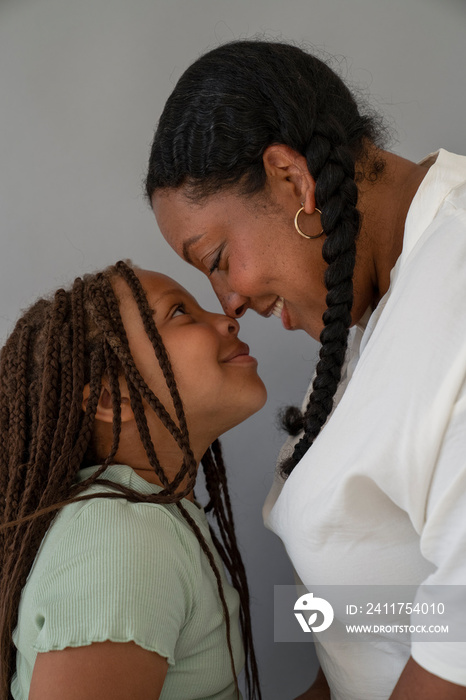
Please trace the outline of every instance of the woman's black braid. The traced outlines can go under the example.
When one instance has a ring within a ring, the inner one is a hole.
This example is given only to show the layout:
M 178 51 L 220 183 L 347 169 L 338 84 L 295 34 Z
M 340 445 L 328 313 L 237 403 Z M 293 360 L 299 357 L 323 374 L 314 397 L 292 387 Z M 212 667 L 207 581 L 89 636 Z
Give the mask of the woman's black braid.
M 311 394 L 303 418 L 304 435 L 295 446 L 293 454 L 282 466 L 282 473 L 288 475 L 316 438 L 332 410 L 334 396 L 339 383 L 347 345 L 348 330 L 351 324 L 351 311 L 353 300 L 353 290 L 352 277 L 355 263 L 356 247 L 355 232 L 359 231 L 359 213 L 356 207 L 358 193 L 354 178 L 354 163 L 346 147 L 342 143 L 332 149 L 330 143 L 338 143 L 338 133 L 334 133 L 332 140 L 319 134 L 307 149 L 308 168 L 316 181 L 316 204 L 322 212 L 321 221 L 326 237 L 322 250 L 323 257 L 328 266 L 325 272 L 325 284 L 328 291 L 326 298 L 327 308 L 323 315 L 324 327 L 320 335 L 321 347 Z

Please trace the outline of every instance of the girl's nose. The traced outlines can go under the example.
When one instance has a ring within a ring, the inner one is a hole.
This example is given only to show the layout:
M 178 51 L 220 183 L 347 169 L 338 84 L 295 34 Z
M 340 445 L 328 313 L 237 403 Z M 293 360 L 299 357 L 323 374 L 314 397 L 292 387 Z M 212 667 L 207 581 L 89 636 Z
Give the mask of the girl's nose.
M 237 336 L 239 329 L 239 324 L 236 319 L 226 315 L 219 314 L 215 314 L 215 323 L 218 330 L 222 333 L 226 335 L 232 335 Z

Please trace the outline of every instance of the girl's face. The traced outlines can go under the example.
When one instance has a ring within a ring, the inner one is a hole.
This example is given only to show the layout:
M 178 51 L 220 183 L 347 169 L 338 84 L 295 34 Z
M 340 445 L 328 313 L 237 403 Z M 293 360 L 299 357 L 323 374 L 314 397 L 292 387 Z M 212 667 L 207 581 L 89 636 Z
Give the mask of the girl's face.
M 153 198 L 153 207 L 160 230 L 171 247 L 182 257 L 207 275 L 226 313 L 233 317 L 241 316 L 249 307 L 264 316 L 270 316 L 274 310 L 279 312 L 283 298 L 282 323 L 287 330 L 303 329 L 317 340 L 323 327 L 322 315 L 326 308 L 326 290 L 324 282 L 325 263 L 322 257 L 323 237 L 315 240 L 306 240 L 297 234 L 293 222 L 300 205 L 296 196 L 284 196 L 278 201 L 271 202 L 262 196 L 242 197 L 232 192 L 220 192 L 195 205 L 188 200 L 181 189 L 157 191 Z
M 226 316 L 205 311 L 187 291 L 173 280 L 159 273 L 138 270 L 137 274 L 141 282 L 154 315 L 154 320 L 170 359 L 177 385 L 183 404 L 192 443 L 198 438 L 206 442 L 205 448 L 222 433 L 243 421 L 262 407 L 266 400 L 266 390 L 257 373 L 257 361 L 250 355 L 248 346 L 241 342 L 238 337 L 239 325 L 237 321 Z M 172 401 L 151 343 L 145 332 L 139 312 L 131 293 L 122 279 L 116 279 L 113 284 L 120 299 L 120 310 L 135 363 L 146 382 L 173 416 Z

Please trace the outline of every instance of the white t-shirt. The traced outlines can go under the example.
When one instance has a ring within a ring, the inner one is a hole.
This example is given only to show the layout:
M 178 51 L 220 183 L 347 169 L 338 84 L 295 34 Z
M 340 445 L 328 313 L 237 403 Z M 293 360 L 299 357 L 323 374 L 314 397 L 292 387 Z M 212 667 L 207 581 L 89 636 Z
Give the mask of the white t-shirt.
M 440 150 L 414 197 L 406 221 L 402 254 L 392 271 L 390 288 L 370 317 L 351 330 L 346 365 L 333 412 L 321 434 L 284 483 L 278 475 L 264 506 L 265 524 L 281 538 L 298 575 L 305 585 L 436 584 L 466 584 L 466 158 Z M 411 643 L 409 635 L 401 642 L 378 634 L 371 643 L 315 644 L 318 655 L 332 692 L 332 700 L 386 700 L 390 695 L 410 655 L 426 670 L 452 682 L 466 686 L 466 643 Z

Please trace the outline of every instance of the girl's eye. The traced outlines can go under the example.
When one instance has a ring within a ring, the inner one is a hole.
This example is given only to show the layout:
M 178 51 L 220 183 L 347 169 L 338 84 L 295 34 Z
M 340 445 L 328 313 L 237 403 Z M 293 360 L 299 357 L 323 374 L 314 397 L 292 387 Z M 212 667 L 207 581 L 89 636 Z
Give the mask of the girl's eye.
M 174 318 L 180 315 L 184 315 L 187 313 L 184 304 L 178 304 L 174 309 L 172 314 L 172 318 Z

